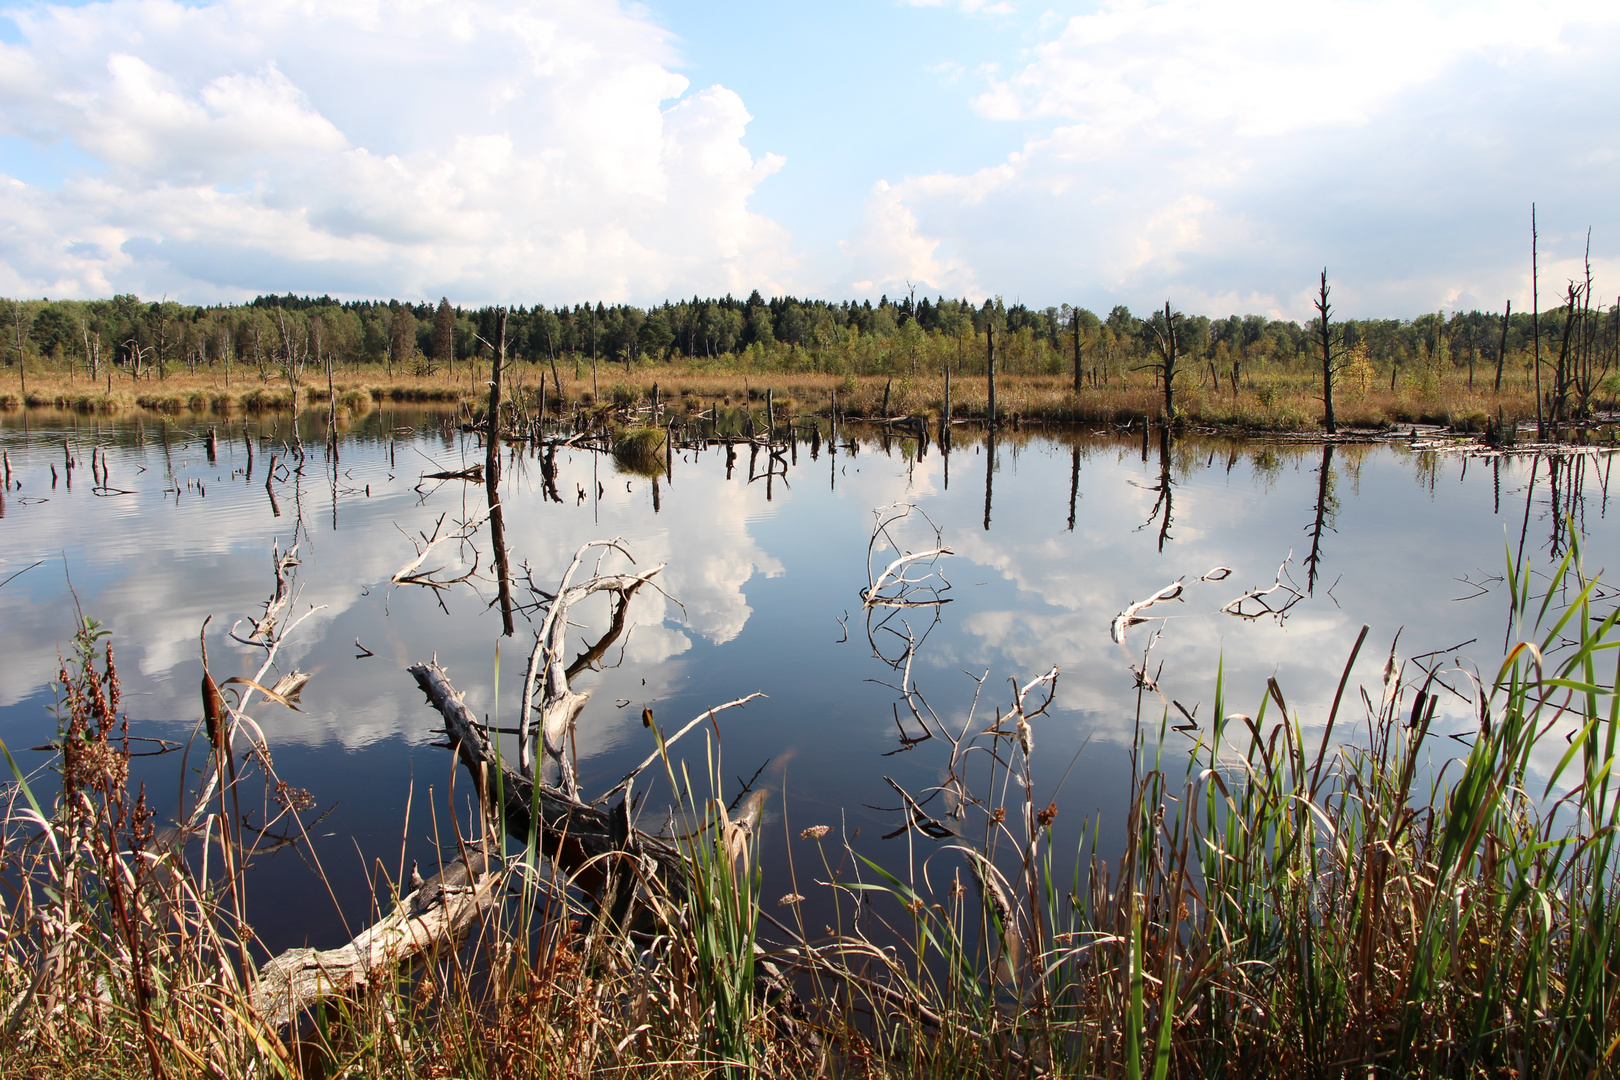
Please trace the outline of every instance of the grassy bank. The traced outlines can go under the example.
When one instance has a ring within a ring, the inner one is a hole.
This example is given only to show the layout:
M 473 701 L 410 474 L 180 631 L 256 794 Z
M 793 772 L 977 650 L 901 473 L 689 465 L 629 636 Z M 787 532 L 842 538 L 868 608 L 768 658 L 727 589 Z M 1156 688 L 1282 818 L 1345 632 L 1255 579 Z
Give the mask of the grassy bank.
M 948 391 L 943 374 L 845 375 L 755 368 L 741 361 L 645 363 L 630 367 L 601 365 L 593 377 L 588 364 L 538 365 L 509 365 L 503 397 L 529 414 L 567 415 L 578 409 L 659 402 L 671 418 L 694 415 L 715 406 L 763 408 L 768 391 L 780 417 L 803 414 L 868 418 L 944 415 Z M 219 416 L 292 410 L 294 394 L 284 380 L 226 379 L 203 371 L 132 381 L 122 375 L 94 384 L 53 371 L 31 373 L 26 394 L 16 384 L 0 389 L 0 409 L 53 408 L 88 414 L 118 414 L 132 411 Z M 1437 424 L 1468 432 L 1483 432 L 1492 422 L 1531 422 L 1536 416 L 1534 390 L 1519 377 L 1508 380 L 1498 395 L 1483 378 L 1472 389 L 1463 374 L 1437 377 L 1342 380 L 1334 402 L 1340 427 L 1379 430 L 1411 423 Z M 1184 424 L 1227 430 L 1305 432 L 1321 429 L 1320 378 L 1307 371 L 1256 365 L 1237 383 L 1189 380 L 1176 394 L 1177 416 Z M 997 417 L 1008 423 L 1122 424 L 1160 418 L 1164 399 L 1149 372 L 1118 373 L 1108 385 L 1074 390 L 1070 377 L 1050 374 L 997 374 Z M 332 391 L 342 412 L 360 413 L 383 403 L 440 403 L 476 407 L 487 398 L 488 368 L 467 366 L 456 374 L 396 375 L 364 368 L 335 378 Z M 988 381 L 981 373 L 952 375 L 948 393 L 953 418 L 982 420 L 988 413 Z M 306 381 L 297 394 L 300 409 L 324 409 L 330 397 L 324 379 Z
M 383 971 L 364 989 L 327 1001 L 296 1039 L 253 1004 L 253 967 L 264 960 L 242 915 L 253 837 L 230 825 L 251 802 L 268 830 L 286 830 L 303 802 L 260 752 L 241 757 L 186 845 L 176 846 L 130 781 L 112 645 L 88 622 L 59 674 L 59 767 L 8 787 L 0 876 L 0 1076 L 343 1076 L 436 1077 L 803 1075 L 1164 1077 L 1613 1076 L 1620 1039 L 1620 925 L 1615 860 L 1620 804 L 1612 774 L 1620 739 L 1612 600 L 1583 575 L 1576 550 L 1549 573 L 1509 573 L 1516 646 L 1484 672 L 1426 671 L 1374 653 L 1362 635 L 1329 716 L 1296 716 L 1275 683 L 1249 715 L 1227 714 L 1215 673 L 1215 707 L 1202 729 L 1148 729 L 1138 742 L 1130 818 L 1097 826 L 1125 832 L 1123 859 L 1106 866 L 1092 840 L 1077 851 L 1052 849 L 1053 822 L 1064 809 L 1030 780 L 1052 673 L 1029 682 L 952 734 L 939 781 L 956 795 L 912 815 L 917 868 L 879 865 L 819 822 L 798 823 L 793 865 L 760 867 L 753 838 L 698 793 L 676 811 L 690 823 L 676 891 L 638 875 L 643 915 L 593 908 L 527 851 L 513 854 L 506 892 L 459 947 L 439 950 L 418 971 Z M 1478 725 L 1454 741 L 1437 728 L 1437 702 L 1460 693 Z M 707 778 L 667 765 L 672 790 L 715 791 L 721 769 L 711 760 Z M 800 916 L 818 890 L 835 914 L 827 925 Z

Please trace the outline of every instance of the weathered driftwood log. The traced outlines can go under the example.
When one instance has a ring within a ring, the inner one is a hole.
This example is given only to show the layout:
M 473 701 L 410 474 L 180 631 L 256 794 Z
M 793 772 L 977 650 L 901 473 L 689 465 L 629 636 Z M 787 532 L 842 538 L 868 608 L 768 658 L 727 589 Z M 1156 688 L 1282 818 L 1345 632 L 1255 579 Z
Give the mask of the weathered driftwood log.
M 631 827 L 628 816 L 628 783 L 646 762 L 612 790 L 626 795 L 609 811 L 577 801 L 562 790 L 522 776 L 504 756 L 497 759 L 485 731 L 436 662 L 414 665 L 409 669 L 432 704 L 442 714 L 450 740 L 475 782 L 484 808 L 493 806 L 487 786 L 499 774 L 507 834 L 527 843 L 532 806 L 538 810 L 542 830 L 537 838 L 539 849 L 576 884 L 595 897 L 600 912 L 616 926 L 629 927 L 652 913 L 646 906 L 632 913 L 637 880 L 653 885 L 663 898 L 666 913 L 680 907 L 687 894 L 682 855 L 675 842 L 646 834 Z M 763 946 L 755 942 L 756 995 L 780 1010 L 777 1023 L 802 1022 L 809 1018 L 786 975 L 767 958 Z M 719 824 L 734 860 L 739 858 L 748 836 L 756 833 L 763 810 L 765 790 L 753 792 L 733 817 L 721 810 Z M 704 714 L 743 704 L 761 695 L 752 694 Z M 637 873 L 621 871 L 625 858 L 635 861 Z M 692 727 L 691 723 L 666 741 L 666 746 Z M 806 1033 L 813 1044 L 820 1041 L 813 1031 Z
M 487 864 L 483 852 L 469 849 L 464 860 L 460 858 L 400 900 L 394 911 L 341 947 L 323 951 L 307 948 L 290 949 L 267 962 L 261 969 L 252 994 L 256 1012 L 278 1028 L 288 1026 L 320 999 L 358 991 L 393 978 L 402 965 L 441 948 L 458 946 L 477 919 L 500 898 L 504 876 L 498 859 Z
M 488 810 L 496 805 L 493 788 L 498 775 L 506 832 L 516 840 L 528 842 L 532 811 L 538 811 L 538 844 L 540 851 L 587 892 L 599 894 L 610 868 L 606 856 L 617 851 L 636 860 L 645 874 L 661 880 L 668 889 L 680 890 L 680 854 L 674 843 L 636 831 L 629 824 L 626 804 L 607 810 L 584 804 L 558 788 L 523 776 L 507 757 L 497 757 L 484 728 L 468 708 L 438 663 L 417 664 L 408 669 L 443 718 L 449 740 L 477 786 L 481 802 Z

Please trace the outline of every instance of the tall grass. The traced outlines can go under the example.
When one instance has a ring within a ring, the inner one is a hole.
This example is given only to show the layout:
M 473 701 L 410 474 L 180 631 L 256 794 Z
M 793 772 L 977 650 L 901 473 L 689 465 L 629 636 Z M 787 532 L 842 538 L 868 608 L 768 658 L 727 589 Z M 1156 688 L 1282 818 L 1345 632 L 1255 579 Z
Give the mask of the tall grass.
M 1516 644 L 1486 672 L 1404 665 L 1392 651 L 1365 690 L 1357 684 L 1367 632 L 1359 638 L 1328 716 L 1299 717 L 1273 682 L 1252 714 L 1228 713 L 1218 672 L 1213 719 L 1185 745 L 1163 724 L 1139 736 L 1129 819 L 1088 825 L 1077 850 L 1055 850 L 1056 798 L 1039 790 L 1036 748 L 1055 671 L 1018 688 L 990 720 L 971 710 L 939 775 L 952 809 L 930 818 L 926 792 L 906 797 L 912 859 L 890 866 L 816 826 L 802 833 L 799 862 L 813 844 L 821 866 L 761 868 L 751 829 L 758 805 L 730 815 L 717 800 L 718 761 L 700 778 L 665 758 L 683 829 L 680 873 L 660 878 L 629 847 L 608 857 L 607 886 L 590 895 L 539 856 L 534 838 L 514 857 L 511 893 L 466 943 L 327 1003 L 296 1032 L 254 1013 L 233 881 L 215 862 L 157 843 L 143 795 L 130 792 L 111 648 L 89 623 L 61 673 L 60 794 L 47 806 L 19 775 L 5 821 L 3 938 L 0 959 L 0 1075 L 665 1076 L 757 1075 L 1178 1077 L 1613 1076 L 1620 1036 L 1615 850 L 1620 804 L 1613 771 L 1620 742 L 1618 611 L 1582 569 L 1578 542 L 1549 573 L 1512 566 L 1507 581 Z M 782 899 L 783 922 L 760 904 L 767 873 L 824 895 L 832 926 L 811 925 L 797 890 Z M 767 990 L 766 969 L 784 972 L 797 993 Z M 198 850 L 218 852 L 229 837 L 215 830 Z
M 851 980 L 854 1014 L 864 1014 L 893 1074 L 996 1075 L 1034 1067 L 1072 1076 L 1612 1076 L 1620 1030 L 1614 846 L 1619 819 L 1613 770 L 1620 720 L 1611 656 L 1617 611 L 1598 614 L 1596 582 L 1584 577 L 1574 548 L 1546 580 L 1517 569 L 1509 578 L 1519 643 L 1486 679 L 1462 671 L 1406 673 L 1392 652 L 1378 693 L 1361 697 L 1362 724 L 1348 723 L 1347 675 L 1330 715 L 1314 726 L 1289 713 L 1274 682 L 1254 715 L 1226 714 L 1218 682 L 1214 726 L 1200 734 L 1184 771 L 1171 766 L 1163 732 L 1138 744 L 1140 771 L 1120 864 L 1110 869 L 1099 856 L 1095 830 L 1071 862 L 1051 851 L 1053 813 L 1028 786 L 1016 804 L 978 803 L 968 818 L 987 828 L 982 843 L 942 845 L 929 867 L 937 892 L 866 863 L 876 880 L 839 886 L 888 898 L 890 941 L 854 922 L 824 949 L 884 957 L 879 983 Z M 1016 791 L 1028 771 L 1028 751 L 1005 721 L 1025 712 L 1017 699 L 985 739 L 993 785 Z M 1460 690 L 1478 727 L 1458 744 L 1436 732 L 1437 701 Z
M 715 405 L 760 404 L 768 387 L 790 412 L 877 418 L 888 401 L 888 415 L 943 415 L 946 400 L 943 370 L 938 364 L 908 372 L 860 366 L 805 369 L 777 364 L 746 353 L 724 359 L 645 363 L 617 373 L 612 385 L 594 388 L 590 377 L 550 376 L 546 366 L 514 362 L 508 369 L 507 399 L 528 414 L 560 417 L 580 408 L 626 410 L 651 401 L 657 388 L 662 422 L 700 413 Z M 280 384 L 240 378 L 227 387 L 216 373 L 174 373 L 162 384 L 116 380 L 108 387 L 41 371 L 31 379 L 27 394 L 0 388 L 0 411 L 25 405 L 103 415 L 140 409 L 169 415 L 255 413 L 291 410 L 293 394 Z M 1346 383 L 1335 398 L 1336 412 L 1351 429 L 1383 429 L 1413 423 L 1448 425 L 1465 432 L 1481 432 L 1500 419 L 1512 423 L 1535 417 L 1532 390 L 1513 379 L 1497 394 L 1482 380 L 1476 390 L 1455 372 L 1422 379 L 1367 379 Z M 1248 431 L 1312 431 L 1322 420 L 1319 377 L 1307 366 L 1267 360 L 1249 364 L 1237 386 L 1202 375 L 1177 388 L 1177 418 L 1181 423 Z M 1159 418 L 1163 399 L 1148 373 L 1124 369 L 1106 383 L 1075 391 L 1071 377 L 1034 364 L 997 372 L 998 415 L 1009 422 L 1122 423 Z M 417 375 L 366 368 L 339 378 L 334 386 L 341 410 L 360 415 L 377 402 L 475 405 L 487 396 L 487 384 L 442 372 Z M 977 368 L 952 363 L 951 413 L 955 419 L 984 420 L 988 405 L 982 360 Z M 326 387 L 302 388 L 300 405 L 326 401 Z M 1612 395 L 1594 404 L 1613 409 Z

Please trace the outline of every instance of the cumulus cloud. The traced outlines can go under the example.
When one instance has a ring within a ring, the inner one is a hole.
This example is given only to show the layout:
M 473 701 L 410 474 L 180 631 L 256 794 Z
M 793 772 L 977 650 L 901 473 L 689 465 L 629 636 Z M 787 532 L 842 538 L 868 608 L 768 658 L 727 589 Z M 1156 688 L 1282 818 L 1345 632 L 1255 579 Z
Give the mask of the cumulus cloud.
M 0 291 L 71 296 L 131 291 L 210 299 L 288 288 L 370 295 L 451 296 L 468 301 L 600 298 L 646 300 L 687 291 L 784 290 L 793 266 L 785 230 L 747 208 L 755 188 L 784 162 L 776 155 L 754 156 L 741 142 L 750 116 L 739 95 L 719 85 L 695 91 L 674 71 L 666 34 L 636 11 L 603 2 L 302 4 L 232 0 L 196 7 L 160 0 L 113 0 L 78 8 L 45 5 L 12 12 L 23 41 L 0 47 L 0 133 L 48 146 L 66 142 L 97 164 L 51 188 L 7 176 L 0 183 Z
M 867 258 L 902 266 L 934 247 L 952 251 L 957 271 L 1006 293 L 1051 298 L 1057 288 L 1147 306 L 1169 294 L 1188 310 L 1258 310 L 1303 317 L 1313 272 L 1328 263 L 1344 313 L 1412 314 L 1441 305 L 1528 303 L 1528 210 L 1533 198 L 1542 203 L 1550 282 L 1571 274 L 1587 224 L 1598 227 L 1595 269 L 1604 277 L 1620 271 L 1613 234 L 1620 222 L 1606 194 L 1620 177 L 1619 125 L 1583 104 L 1612 98 L 1620 85 L 1611 57 L 1620 41 L 1620 8 L 1587 0 L 1449 5 L 1369 0 L 1313 0 L 1307 3 L 1119 0 L 1070 19 L 1005 78 L 992 77 L 972 104 L 980 114 L 1030 131 L 1022 146 L 999 163 L 971 172 L 914 176 L 873 191 L 868 220 L 905 222 L 907 228 L 868 232 Z
M 921 235 L 915 213 L 904 203 L 901 192 L 884 181 L 879 181 L 868 200 L 863 222 L 855 237 L 843 243 L 842 249 L 858 272 L 868 275 L 852 284 L 858 293 L 904 292 L 913 284 L 931 291 L 982 298 L 984 291 L 963 259 L 941 253 L 941 240 Z M 961 182 L 951 177 L 925 177 L 913 183 L 914 190 L 926 192 L 930 187 L 947 191 L 961 187 Z

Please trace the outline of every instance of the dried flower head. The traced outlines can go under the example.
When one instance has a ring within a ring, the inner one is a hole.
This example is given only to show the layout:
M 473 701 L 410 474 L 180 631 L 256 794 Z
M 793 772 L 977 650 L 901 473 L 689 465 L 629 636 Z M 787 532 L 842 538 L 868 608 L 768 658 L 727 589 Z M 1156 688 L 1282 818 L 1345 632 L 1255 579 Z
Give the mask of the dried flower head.
M 1046 808 L 1037 813 L 1036 818 L 1038 825 L 1042 828 L 1049 828 L 1058 815 L 1058 810 L 1055 801 L 1051 801 Z

